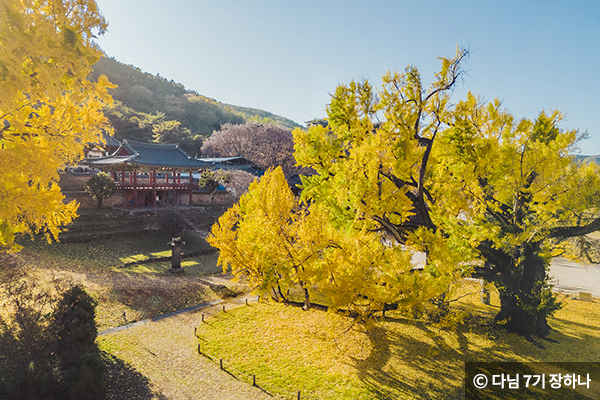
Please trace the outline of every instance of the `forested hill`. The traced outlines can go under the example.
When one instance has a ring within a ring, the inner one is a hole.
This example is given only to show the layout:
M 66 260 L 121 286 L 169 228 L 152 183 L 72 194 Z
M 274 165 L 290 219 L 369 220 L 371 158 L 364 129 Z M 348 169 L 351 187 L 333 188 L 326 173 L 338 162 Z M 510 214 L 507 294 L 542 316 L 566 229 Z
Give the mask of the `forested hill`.
M 105 111 L 115 129 L 115 137 L 120 140 L 127 138 L 142 141 L 164 143 L 179 143 L 191 155 L 200 154 L 200 148 L 204 139 L 209 137 L 214 130 L 219 130 L 223 123 L 243 124 L 248 121 L 257 121 L 263 123 L 272 123 L 290 129 L 301 126 L 289 119 L 261 110 L 224 104 L 186 89 L 183 85 L 167 79 L 147 73 L 136 67 L 123 64 L 113 59 L 104 57 L 94 65 L 91 79 L 96 80 L 99 75 L 104 74 L 119 87 L 109 90 L 115 101 L 114 107 Z
M 576 161 L 591 162 L 596 162 L 594 163 L 600 164 L 600 155 L 591 156 L 581 155 L 576 155 L 575 158 Z

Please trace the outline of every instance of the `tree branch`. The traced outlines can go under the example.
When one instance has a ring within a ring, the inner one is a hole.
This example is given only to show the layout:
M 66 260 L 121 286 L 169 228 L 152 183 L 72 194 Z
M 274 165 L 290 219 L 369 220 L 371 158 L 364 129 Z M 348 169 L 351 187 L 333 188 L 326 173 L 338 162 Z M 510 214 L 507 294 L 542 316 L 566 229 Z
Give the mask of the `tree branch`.
M 588 224 L 583 226 L 559 227 L 552 228 L 549 235 L 551 238 L 572 237 L 585 235 L 593 232 L 600 231 L 600 218 L 596 218 L 595 220 Z

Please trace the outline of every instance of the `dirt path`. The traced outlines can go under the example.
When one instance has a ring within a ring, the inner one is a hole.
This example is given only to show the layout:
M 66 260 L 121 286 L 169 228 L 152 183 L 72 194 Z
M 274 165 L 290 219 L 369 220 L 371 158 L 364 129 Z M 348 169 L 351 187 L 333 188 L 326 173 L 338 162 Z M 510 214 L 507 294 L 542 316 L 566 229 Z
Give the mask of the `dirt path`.
M 237 379 L 219 368 L 218 364 L 197 353 L 198 340 L 194 335 L 194 329 L 201 321 L 203 313 L 207 317 L 223 311 L 223 306 L 228 309 L 245 305 L 246 299 L 256 302 L 256 296 L 243 296 L 217 304 L 195 310 L 145 322 L 99 337 L 98 340 L 100 347 L 126 362 L 149 379 L 153 389 L 167 399 L 246 400 L 274 399 L 261 390 Z

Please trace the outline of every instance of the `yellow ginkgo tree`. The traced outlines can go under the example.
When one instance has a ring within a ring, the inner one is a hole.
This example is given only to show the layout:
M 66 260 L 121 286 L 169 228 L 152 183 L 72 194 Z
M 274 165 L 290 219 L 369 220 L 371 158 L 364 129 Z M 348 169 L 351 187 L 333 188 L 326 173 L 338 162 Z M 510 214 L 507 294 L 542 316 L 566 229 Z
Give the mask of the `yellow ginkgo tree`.
M 426 310 L 430 300 L 446 291 L 455 274 L 449 263 L 440 266 L 436 273 L 414 273 L 411 260 L 417 249 L 421 249 L 426 241 L 440 241 L 440 238 L 421 230 L 413 237 L 412 250 L 399 246 L 390 246 L 380 240 L 381 235 L 358 225 L 337 226 L 334 215 L 321 205 L 302 203 L 292 194 L 281 167 L 266 173 L 259 181 L 255 181 L 237 203 L 225 213 L 213 227 L 207 242 L 220 250 L 219 263 L 239 278 L 244 277 L 262 294 L 269 294 L 278 301 L 290 302 L 290 289 L 299 288 L 304 292 L 304 307 L 308 308 L 315 296 L 332 308 L 345 310 L 367 319 L 377 312 L 400 306 L 406 310 L 421 312 Z M 450 261 L 451 256 L 447 253 L 430 255 L 432 260 L 444 259 Z M 443 241 L 435 249 L 447 249 Z
M 585 245 L 577 249 L 566 240 L 600 230 L 600 172 L 597 165 L 576 163 L 573 154 L 584 134 L 560 128 L 561 112 L 540 113 L 536 120 L 514 118 L 498 101 L 483 102 L 469 93 L 465 100 L 453 104 L 449 97 L 462 74 L 461 64 L 469 52 L 459 49 L 454 58 L 440 58 L 442 66 L 429 88 L 423 85 L 417 68 L 410 66 L 402 73 L 386 73 L 379 91 L 367 81 L 338 86 L 327 109 L 328 119 L 305 130 L 295 129 L 295 158 L 300 166 L 312 168 L 316 173 L 302 178 L 302 196 L 296 201 L 280 176 L 275 187 L 270 173 L 214 226 L 210 243 L 221 249 L 220 264 L 231 267 L 236 275 L 249 275 L 265 291 L 283 282 L 280 292 L 299 282 L 307 293 L 318 290 L 332 307 L 349 309 L 365 316 L 391 308 L 404 308 L 417 313 L 430 311 L 432 303 L 447 310 L 448 290 L 462 277 L 475 274 L 495 283 L 501 295 L 501 308 L 496 318 L 507 328 L 531 339 L 549 334 L 547 319 L 560 305 L 549 284 L 547 271 L 552 254 L 566 251 L 573 256 L 591 254 Z
M 93 0 L 0 0 L 0 252 L 18 248 L 14 242 L 15 234 L 45 232 L 48 239 L 57 237 L 61 225 L 68 223 L 76 216 L 77 203 L 73 202 L 65 204 L 57 183 L 59 169 L 80 158 L 87 143 L 99 143 L 102 131 L 112 131 L 101 109 L 112 101 L 106 90 L 111 86 L 104 75 L 95 83 L 87 79 L 93 64 L 101 57 L 101 52 L 94 40 L 96 34 L 103 34 L 108 26 Z
M 502 108 L 499 101 L 484 103 L 469 93 L 467 99 L 457 104 L 451 126 L 440 141 L 440 162 L 436 168 L 446 186 L 458 189 L 454 197 L 469 205 L 461 210 L 465 220 L 462 224 L 475 228 L 471 238 L 476 240 L 473 244 L 489 267 L 477 270 L 479 275 L 495 283 L 500 292 L 501 308 L 495 319 L 505 322 L 507 329 L 526 335 L 531 340 L 531 335 L 546 336 L 551 331 L 546 318 L 560 307 L 549 285 L 548 267 L 552 256 L 565 254 L 574 258 L 590 257 L 585 247 L 579 249 L 571 244 L 576 237 L 579 243 L 587 243 L 586 235 L 600 230 L 600 168 L 594 163 L 576 163 L 573 155 L 584 135 L 575 130 L 563 130 L 558 127 L 564 116 L 559 111 L 541 112 L 535 120 L 523 119 L 517 120 Z

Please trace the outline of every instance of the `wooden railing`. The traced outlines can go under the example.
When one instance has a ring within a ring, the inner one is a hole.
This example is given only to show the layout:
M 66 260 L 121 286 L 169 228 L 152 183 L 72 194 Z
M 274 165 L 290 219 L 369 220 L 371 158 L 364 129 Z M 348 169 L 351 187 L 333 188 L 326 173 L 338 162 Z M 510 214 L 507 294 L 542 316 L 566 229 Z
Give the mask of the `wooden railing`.
M 124 182 L 116 182 L 117 188 L 120 190 L 181 190 L 197 189 L 197 184 L 190 184 L 189 182 L 181 183 L 174 183 L 158 182 L 155 184 L 147 182 L 139 182 L 134 183 Z

